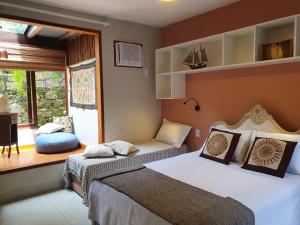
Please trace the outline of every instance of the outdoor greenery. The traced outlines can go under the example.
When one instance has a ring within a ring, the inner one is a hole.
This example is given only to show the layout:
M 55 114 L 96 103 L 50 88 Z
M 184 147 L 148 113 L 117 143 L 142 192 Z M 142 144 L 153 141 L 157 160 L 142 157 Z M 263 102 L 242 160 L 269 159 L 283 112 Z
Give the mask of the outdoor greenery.
M 60 72 L 36 72 L 36 88 L 37 104 L 38 124 L 39 126 L 44 124 L 48 122 L 52 122 L 53 118 L 59 116 L 66 115 L 66 109 L 65 86 L 65 82 L 64 73 Z
M 53 120 L 53 117 L 65 115 L 66 106 L 65 95 L 65 90 L 64 73 L 60 72 L 36 72 L 36 90 L 37 104 L 38 126 L 42 125 Z M 26 72 L 21 70 L 2 70 L 0 73 L 0 94 L 8 95 L 9 99 L 10 107 L 10 111 L 19 113 L 19 123 L 23 124 L 29 122 L 28 115 L 27 85 L 26 78 Z
M 18 122 L 23 124 L 29 122 L 28 115 L 27 89 L 26 80 L 26 72 L 24 71 L 16 70 L 12 71 L 8 70 L 4 70 L 0 71 L 0 94 L 3 95 L 8 95 L 9 101 L 10 110 L 13 112 L 17 112 L 19 117 L 19 121 Z

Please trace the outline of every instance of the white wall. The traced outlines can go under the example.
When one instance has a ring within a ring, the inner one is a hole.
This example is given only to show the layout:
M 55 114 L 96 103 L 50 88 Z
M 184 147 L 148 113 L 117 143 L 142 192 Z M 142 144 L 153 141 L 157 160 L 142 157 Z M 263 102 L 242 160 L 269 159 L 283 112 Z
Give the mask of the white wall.
M 69 70 L 67 70 L 68 88 L 68 96 L 69 100 L 68 101 L 69 113 L 73 118 L 74 131 L 79 140 L 80 143 L 86 145 L 90 144 L 94 144 L 98 142 L 98 112 L 97 110 L 85 109 L 73 107 L 70 106 L 70 77 Z M 95 61 L 95 59 L 90 59 L 71 66 L 78 66 L 81 64 L 89 63 Z
M 0 204 L 6 201 L 11 201 L 16 199 L 51 191 L 63 188 L 64 186 L 64 182 L 62 177 L 63 171 L 63 164 L 54 165 L 38 168 L 7 174 L 0 175 Z M 22 157 L 22 155 L 19 156 Z
M 160 46 L 160 29 L 149 26 L 128 22 L 110 19 L 106 19 L 107 22 L 112 23 L 110 27 L 104 28 L 100 25 L 96 25 L 91 23 L 52 16 L 26 10 L 15 9 L 5 6 L 0 6 L 0 13 L 13 15 L 23 17 L 29 17 L 35 19 L 74 26 L 78 26 L 102 31 L 102 59 L 103 63 L 104 111 L 105 141 L 109 141 L 117 139 L 124 139 L 133 142 L 143 141 L 152 138 L 155 134 L 160 123 L 160 102 L 155 99 L 155 76 L 154 65 L 155 49 Z M 113 53 L 113 40 L 118 40 L 134 42 L 143 44 L 145 68 L 150 71 L 146 77 L 144 69 L 140 69 L 117 67 L 114 66 Z M 42 8 L 42 6 L 36 3 L 32 4 L 27 2 L 14 0 L 10 1 L 6 0 L 8 2 L 14 2 L 25 5 L 29 7 Z M 66 14 L 78 15 L 100 20 L 104 18 L 75 13 L 65 10 Z M 52 7 L 45 7 L 49 11 L 60 11 Z M 88 114 L 81 118 L 82 121 L 88 120 Z
M 104 90 L 104 106 L 105 128 L 105 140 L 109 141 L 117 139 L 123 139 L 134 142 L 144 141 L 153 137 L 160 123 L 160 104 L 155 98 L 155 73 L 154 69 L 155 55 L 155 49 L 160 45 L 160 30 L 147 26 L 131 23 L 119 21 L 112 21 L 112 27 L 103 30 L 102 42 L 103 56 Z M 143 44 L 144 60 L 144 69 L 140 69 L 119 67 L 115 67 L 113 59 L 114 55 L 113 48 L 113 40 L 120 40 L 139 43 Z M 149 70 L 147 75 L 145 69 Z
M 69 112 L 73 117 L 74 130 L 76 135 L 78 138 L 80 143 L 85 145 L 92 144 L 96 144 L 98 141 L 98 125 L 97 123 L 98 119 L 98 115 L 97 110 L 82 109 L 73 107 L 70 107 Z

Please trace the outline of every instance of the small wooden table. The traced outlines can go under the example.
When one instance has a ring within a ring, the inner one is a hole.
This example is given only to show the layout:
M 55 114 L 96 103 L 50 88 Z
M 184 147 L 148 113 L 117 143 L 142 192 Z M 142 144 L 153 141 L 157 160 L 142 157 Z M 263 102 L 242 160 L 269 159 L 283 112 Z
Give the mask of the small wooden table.
M 2 150 L 2 154 L 4 154 L 5 150 L 5 147 L 8 146 L 8 158 L 10 158 L 11 152 L 11 146 L 15 144 L 16 146 L 17 153 L 19 154 L 18 137 L 18 131 L 17 127 L 18 115 L 17 113 L 0 113 L 0 146 L 3 146 Z

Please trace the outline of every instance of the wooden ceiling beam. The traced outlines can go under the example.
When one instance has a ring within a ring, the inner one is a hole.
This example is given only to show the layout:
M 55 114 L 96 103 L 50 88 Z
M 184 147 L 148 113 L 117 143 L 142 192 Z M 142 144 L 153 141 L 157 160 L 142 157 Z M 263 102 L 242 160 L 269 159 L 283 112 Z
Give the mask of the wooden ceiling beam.
M 83 34 L 77 33 L 75 35 L 68 39 L 71 40 L 72 40 L 80 36 L 81 35 Z
M 28 29 L 27 36 L 28 38 L 32 38 L 39 34 L 44 28 L 43 27 L 35 26 L 30 26 L 29 31 Z
M 69 32 L 66 32 L 58 38 L 58 41 L 62 41 L 75 38 L 76 37 L 80 35 L 80 33 L 78 33 L 67 31 Z

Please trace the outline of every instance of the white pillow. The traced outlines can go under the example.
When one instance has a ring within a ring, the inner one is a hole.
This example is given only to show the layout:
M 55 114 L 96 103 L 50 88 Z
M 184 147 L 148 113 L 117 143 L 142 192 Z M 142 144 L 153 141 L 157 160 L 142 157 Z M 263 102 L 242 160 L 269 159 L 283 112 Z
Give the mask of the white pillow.
M 190 131 L 192 127 L 188 125 L 177 123 L 171 122 L 166 119 L 163 119 L 163 123 L 155 139 L 159 141 L 164 142 L 168 144 L 172 145 L 178 148 L 180 148 Z
M 115 152 L 121 155 L 127 155 L 133 152 L 138 151 L 138 149 L 132 144 L 125 141 L 119 140 L 117 141 L 112 142 L 108 143 L 105 143 L 104 145 L 109 147 Z
M 287 134 L 277 133 L 268 133 L 264 132 L 254 131 L 254 132 L 251 139 L 251 147 L 256 137 L 268 138 L 272 138 L 274 139 L 290 141 L 294 142 L 298 142 L 298 143 L 295 148 L 292 158 L 287 169 L 287 172 L 298 175 L 300 175 L 300 135 Z
M 40 134 L 48 134 L 53 133 L 57 131 L 59 131 L 65 128 L 64 127 L 64 126 L 54 123 L 48 123 L 44 125 L 43 125 L 38 129 L 37 133 Z
M 114 155 L 114 154 L 113 150 L 109 147 L 104 145 L 105 144 L 98 144 L 96 145 L 90 145 L 86 146 L 84 153 L 83 151 L 83 156 L 88 158 L 97 157 L 109 157 Z
M 232 161 L 236 162 L 240 162 L 244 161 L 248 152 L 249 147 L 253 131 L 253 130 L 232 129 L 222 128 L 214 127 L 217 129 L 227 131 L 229 132 L 241 134 L 239 141 L 234 154 L 231 160 Z

